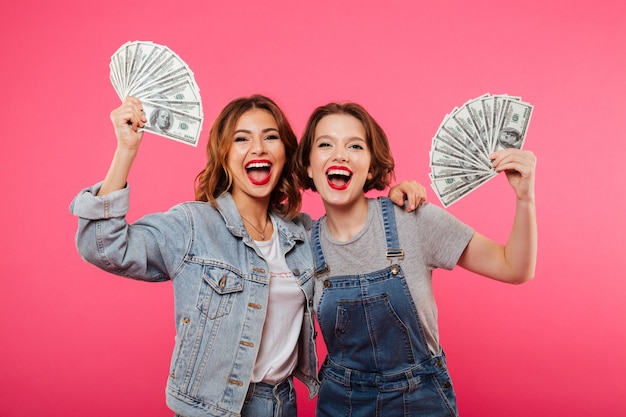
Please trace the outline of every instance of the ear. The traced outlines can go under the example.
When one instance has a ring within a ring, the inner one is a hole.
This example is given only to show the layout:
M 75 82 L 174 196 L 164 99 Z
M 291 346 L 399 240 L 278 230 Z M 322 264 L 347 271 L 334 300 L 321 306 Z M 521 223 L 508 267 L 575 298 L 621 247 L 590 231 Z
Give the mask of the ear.
M 368 171 L 367 178 L 368 181 L 372 179 L 373 177 L 373 173 L 370 171 L 372 170 Z
M 307 171 L 308 177 L 312 179 L 313 177 L 312 170 L 310 166 L 308 168 L 307 166 Z

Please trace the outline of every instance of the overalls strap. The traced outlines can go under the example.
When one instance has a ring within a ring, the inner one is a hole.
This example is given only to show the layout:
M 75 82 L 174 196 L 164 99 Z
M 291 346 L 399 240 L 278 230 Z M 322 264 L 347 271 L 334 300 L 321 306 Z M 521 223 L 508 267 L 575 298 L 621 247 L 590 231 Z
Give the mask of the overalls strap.
M 314 258 L 315 276 L 319 276 L 325 273 L 328 273 L 330 269 L 329 268 L 325 260 L 321 243 L 320 234 L 320 225 L 323 217 L 316 222 L 312 232 L 311 239 L 312 247 L 314 254 Z
M 381 215 L 385 233 L 387 250 L 386 257 L 393 263 L 394 259 L 398 261 L 404 259 L 404 251 L 400 248 L 397 231 L 393 203 L 389 198 L 383 197 L 379 197 L 378 199 L 381 209 Z

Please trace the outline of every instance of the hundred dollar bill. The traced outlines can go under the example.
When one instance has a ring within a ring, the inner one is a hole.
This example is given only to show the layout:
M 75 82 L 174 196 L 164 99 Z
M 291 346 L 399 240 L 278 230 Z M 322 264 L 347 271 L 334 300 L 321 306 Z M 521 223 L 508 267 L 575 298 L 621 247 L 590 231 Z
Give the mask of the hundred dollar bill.
M 448 207 L 452 204 L 473 191 L 485 183 L 491 178 L 497 174 L 491 173 L 478 178 L 472 177 L 463 179 L 457 178 L 451 178 L 439 180 L 433 180 L 431 186 L 437 194 L 444 207 Z
M 125 97 L 124 93 L 125 81 L 125 75 L 123 69 L 125 66 L 124 60 L 126 55 L 125 50 L 130 43 L 128 42 L 123 45 L 111 56 L 110 69 L 110 79 L 119 97 L 123 100 Z
M 450 157 L 460 161 L 462 167 L 470 169 L 487 170 L 491 168 L 472 158 L 470 154 L 463 149 L 459 150 L 449 145 L 444 140 L 438 140 L 433 143 L 431 153 L 431 166 L 444 166 L 448 162 Z
M 155 78 L 153 74 L 157 71 L 157 69 L 171 54 L 171 50 L 165 46 L 156 44 L 154 44 L 154 48 L 150 48 L 145 58 L 142 58 L 143 62 L 138 68 L 133 80 L 129 83 L 127 91 L 132 95 L 137 91 L 138 86 L 147 83 L 153 78 Z
M 468 140 L 466 136 L 460 135 L 454 135 L 450 134 L 443 124 L 455 124 L 454 120 L 448 122 L 448 117 L 447 115 L 438 131 L 432 141 L 432 148 L 437 149 L 441 142 L 454 149 L 462 156 L 462 159 L 467 159 L 479 166 L 485 165 L 485 160 L 481 158 L 471 151 L 473 147 L 468 148 L 467 143 Z
M 514 148 L 521 149 L 523 145 L 530 120 L 532 114 L 533 106 L 525 102 L 511 100 L 506 102 L 502 114 L 498 130 L 498 134 L 495 145 L 495 150 L 507 148 Z
M 439 197 L 444 197 L 450 195 L 468 187 L 475 187 L 490 178 L 496 175 L 495 172 L 486 173 L 484 172 L 479 175 L 473 175 L 452 177 L 440 179 L 432 179 L 432 185 Z
M 153 77 L 151 76 L 143 78 L 143 83 L 135 83 L 134 87 L 131 90 L 133 95 L 139 97 L 147 95 L 152 92 L 164 89 L 180 83 L 187 80 L 193 83 L 193 76 L 184 68 L 179 68 L 170 73 L 164 74 L 158 77 Z
M 441 198 L 442 203 L 446 208 L 477 189 L 488 181 L 491 178 L 485 178 L 485 179 L 478 181 L 472 186 L 462 189 L 461 189 L 454 193 L 448 195 Z
M 474 127 L 476 137 L 476 141 L 480 146 L 485 156 L 490 155 L 490 141 L 488 135 L 488 130 L 482 103 L 482 99 L 488 95 L 485 95 L 469 101 L 463 106 L 468 112 Z
M 202 125 L 202 118 L 196 117 L 164 107 L 156 106 L 147 102 L 142 102 L 143 107 L 148 121 L 143 129 L 158 135 L 191 145 L 196 147 L 198 140 Z
M 159 99 L 167 100 L 190 101 L 201 101 L 199 89 L 194 80 L 187 77 L 181 77 L 181 80 L 175 83 L 171 84 L 168 83 L 164 85 L 152 85 L 151 90 L 145 90 L 137 95 L 138 98 L 149 98 L 154 100 Z
M 169 100 L 167 99 L 153 99 L 150 98 L 146 99 L 141 99 L 142 103 L 147 103 L 156 107 L 162 107 L 167 108 L 171 110 L 177 111 L 196 117 L 202 118 L 203 116 L 202 106 L 200 102 L 196 101 Z
M 148 42 L 139 42 L 140 46 L 135 57 L 135 68 L 133 71 L 132 78 L 129 84 L 127 91 L 129 95 L 133 94 L 138 84 L 140 85 L 141 81 L 144 77 L 147 69 L 165 49 L 164 46 Z
M 450 116 L 445 118 L 441 126 L 441 129 L 453 137 L 457 142 L 461 143 L 463 148 L 469 157 L 475 159 L 484 165 L 488 165 L 489 161 L 482 150 L 478 146 L 472 137 L 469 136 L 458 121 L 456 115 L 460 109 L 455 109 Z M 438 134 L 438 136 L 444 136 L 443 135 Z
M 133 90 L 136 94 L 146 90 L 150 91 L 155 89 L 155 87 L 167 87 L 187 79 L 188 80 L 193 80 L 193 74 L 183 61 L 175 55 L 173 55 L 168 58 L 165 58 L 159 65 L 154 67 L 150 73 L 146 74 L 142 74 L 142 77 L 136 80 L 133 86 Z
M 490 151 L 493 150 L 492 141 L 494 127 L 493 123 L 494 123 L 493 117 L 494 111 L 494 97 L 490 95 L 480 99 L 483 110 L 483 120 L 485 124 L 486 130 L 486 139 L 488 144 L 488 148 Z
M 497 138 L 499 129 L 504 111 L 507 102 L 512 100 L 513 101 L 519 101 L 520 97 L 511 96 L 504 94 L 499 95 L 494 95 L 494 107 L 493 122 L 494 128 L 492 132 L 491 143 L 492 148 L 491 149 L 492 151 L 496 149 Z
M 445 179 L 453 177 L 469 177 L 481 175 L 487 172 L 484 170 L 480 170 L 468 169 L 463 167 L 447 166 L 431 166 L 431 179 Z
M 149 55 L 149 51 L 154 50 L 156 46 L 149 42 L 127 42 L 116 51 L 111 58 L 110 68 L 111 81 L 116 91 L 122 100 L 127 96 L 131 94 L 130 87 L 136 76 L 140 72 L 145 61 Z
M 152 52 L 159 48 L 154 43 L 147 41 L 138 42 L 138 41 L 133 43 L 133 48 L 134 48 L 132 60 L 130 65 L 128 68 L 128 77 L 129 79 L 126 93 L 131 96 L 133 89 L 137 82 L 138 77 L 141 75 L 146 62 L 150 60 Z
M 463 130 L 469 139 L 466 143 L 466 148 L 474 154 L 478 158 L 482 160 L 486 163 L 488 163 L 487 153 L 484 146 L 481 142 L 478 131 L 474 125 L 473 121 L 468 108 L 464 105 L 453 115 L 454 119 Z

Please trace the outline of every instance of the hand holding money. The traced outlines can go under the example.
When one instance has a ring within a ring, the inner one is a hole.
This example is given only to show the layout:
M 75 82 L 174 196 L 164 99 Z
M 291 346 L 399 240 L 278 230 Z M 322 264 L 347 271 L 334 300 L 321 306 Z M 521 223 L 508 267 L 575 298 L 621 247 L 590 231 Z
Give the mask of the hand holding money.
M 444 206 L 447 207 L 473 191 L 495 176 L 498 171 L 492 165 L 493 152 L 504 149 L 522 149 L 533 108 L 530 104 L 522 102 L 520 98 L 506 95 L 492 95 L 486 94 L 464 104 L 462 107 L 453 109 L 451 113 L 445 117 L 433 139 L 430 157 L 431 175 L 431 185 Z
M 492 154 L 493 158 L 492 166 L 496 172 L 505 172 L 509 182 L 516 192 L 517 199 L 524 201 L 534 201 L 534 188 L 536 157 L 532 152 L 513 148 L 498 150 Z
M 143 128 L 147 120 L 144 114 L 141 102 L 135 97 L 129 96 L 124 99 L 122 105 L 112 111 L 110 117 L 113 124 L 118 142 L 118 148 L 136 151 L 138 149 L 143 133 Z
M 111 58 L 110 69 L 110 79 L 118 95 L 123 102 L 128 95 L 139 99 L 146 118 L 145 123 L 141 128 L 161 136 L 194 146 L 197 145 L 203 121 L 203 113 L 200 93 L 192 72 L 182 59 L 167 47 L 150 42 L 136 41 L 123 44 Z

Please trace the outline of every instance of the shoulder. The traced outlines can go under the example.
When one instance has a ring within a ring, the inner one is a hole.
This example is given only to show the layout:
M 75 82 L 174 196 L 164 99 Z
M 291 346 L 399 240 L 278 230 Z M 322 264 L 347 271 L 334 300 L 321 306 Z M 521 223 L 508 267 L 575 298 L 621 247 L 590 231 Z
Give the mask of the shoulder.
M 435 221 L 441 218 L 455 218 L 455 217 L 442 208 L 434 204 L 424 202 L 415 210 L 411 212 L 407 212 L 405 208 L 394 205 L 394 214 L 399 218 L 410 221 Z
M 219 214 L 218 210 L 211 204 L 207 202 L 199 201 L 186 201 L 188 202 L 183 202 L 176 205 L 171 208 L 171 210 L 181 210 L 191 212 L 196 212 L 211 215 L 212 213 Z
M 394 212 L 396 216 L 396 221 L 398 229 L 408 231 L 411 233 L 427 234 L 437 236 L 449 233 L 467 235 L 473 233 L 473 229 L 444 209 L 434 204 L 425 202 L 421 204 L 418 208 L 412 212 L 407 212 L 401 207 L 395 207 Z
M 312 230 L 315 224 L 315 220 L 313 220 L 309 214 L 305 213 L 301 213 L 296 216 L 292 220 L 294 224 L 300 227 L 303 227 L 306 231 Z
M 214 223 L 220 218 L 222 223 L 224 222 L 223 217 L 219 210 L 214 207 L 211 203 L 198 201 L 189 201 L 187 202 L 183 202 L 176 205 L 171 208 L 168 213 L 175 215 L 183 215 L 189 218 L 193 223 Z

